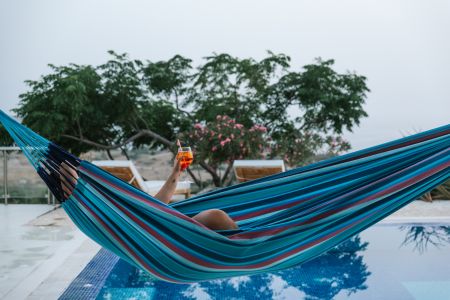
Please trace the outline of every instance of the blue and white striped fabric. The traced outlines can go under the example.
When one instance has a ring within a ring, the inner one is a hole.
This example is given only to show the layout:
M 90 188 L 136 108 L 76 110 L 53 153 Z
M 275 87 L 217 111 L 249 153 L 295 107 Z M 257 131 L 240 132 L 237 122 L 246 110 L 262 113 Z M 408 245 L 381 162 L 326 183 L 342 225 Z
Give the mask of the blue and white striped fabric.
M 171 205 L 167 205 L 88 162 L 79 159 L 0 112 L 0 120 L 55 195 L 61 201 L 64 209 L 79 228 L 91 238 L 129 262 L 149 272 L 156 278 L 171 282 L 186 283 L 242 275 L 253 274 L 289 268 L 313 258 L 389 215 L 450 178 L 450 125 L 444 126 L 387 143 L 264 178 L 217 190 Z M 201 211 L 216 208 L 226 211 L 240 225 L 238 230 L 212 231 L 190 217 Z M 80 177 L 71 196 L 65 200 L 61 188 L 59 166 L 65 160 L 76 167 Z

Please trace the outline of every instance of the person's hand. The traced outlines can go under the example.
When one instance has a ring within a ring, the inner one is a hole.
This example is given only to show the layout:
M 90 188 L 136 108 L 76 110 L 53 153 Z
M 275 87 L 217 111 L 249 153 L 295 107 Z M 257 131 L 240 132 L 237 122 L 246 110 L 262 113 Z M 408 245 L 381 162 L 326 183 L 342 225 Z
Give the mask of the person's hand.
M 66 162 L 62 162 L 59 168 L 61 184 L 64 193 L 64 197 L 67 198 L 72 194 L 75 187 L 77 183 L 78 178 L 79 178 L 77 173 L 75 167 L 70 164 L 69 162 L 65 161 Z

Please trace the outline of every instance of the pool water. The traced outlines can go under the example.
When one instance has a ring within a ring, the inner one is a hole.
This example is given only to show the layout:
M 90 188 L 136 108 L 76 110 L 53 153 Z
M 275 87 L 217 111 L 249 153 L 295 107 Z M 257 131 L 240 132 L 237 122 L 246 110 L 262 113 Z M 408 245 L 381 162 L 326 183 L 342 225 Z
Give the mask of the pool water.
M 90 297 L 100 299 L 275 299 L 450 299 L 450 225 L 422 225 L 406 224 L 404 225 L 375 225 L 320 256 L 297 267 L 277 272 L 190 284 L 174 284 L 153 280 L 144 272 L 119 259 L 113 254 L 104 250 L 98 254 L 97 263 L 94 267 L 89 265 L 72 284 L 61 298 L 65 299 L 78 293 L 91 291 Z M 101 276 L 94 272 L 96 268 L 106 274 Z M 91 275 L 86 273 L 90 267 Z

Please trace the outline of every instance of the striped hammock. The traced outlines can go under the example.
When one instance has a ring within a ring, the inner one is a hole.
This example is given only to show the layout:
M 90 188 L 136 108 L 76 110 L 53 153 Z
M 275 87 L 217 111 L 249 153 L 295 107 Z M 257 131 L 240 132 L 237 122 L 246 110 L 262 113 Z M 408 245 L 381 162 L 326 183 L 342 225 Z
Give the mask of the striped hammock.
M 186 283 L 279 270 L 300 264 L 317 256 L 389 215 L 450 178 L 450 124 L 390 142 L 267 177 L 210 192 L 173 204 L 167 205 L 86 161 L 81 160 L 12 119 L 0 110 L 0 120 L 76 225 L 88 236 L 126 261 L 150 273 L 157 279 L 179 283 Z M 222 209 L 239 224 L 239 230 L 213 231 L 190 218 L 201 211 L 214 208 Z M 66 199 L 61 186 L 61 176 L 68 176 L 59 171 L 62 161 L 76 168 L 79 178 L 70 197 Z

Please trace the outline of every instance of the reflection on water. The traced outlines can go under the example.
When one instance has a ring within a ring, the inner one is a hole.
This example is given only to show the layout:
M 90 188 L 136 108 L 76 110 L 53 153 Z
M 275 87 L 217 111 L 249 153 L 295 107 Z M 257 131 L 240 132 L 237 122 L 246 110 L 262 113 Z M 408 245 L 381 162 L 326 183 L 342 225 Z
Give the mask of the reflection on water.
M 360 236 L 355 236 L 321 256 L 311 261 L 301 265 L 301 271 L 305 274 L 314 274 L 314 276 L 305 276 L 301 282 L 295 283 L 299 273 L 292 270 L 281 271 L 283 278 L 289 283 L 296 286 L 312 299 L 318 298 L 321 299 L 331 299 L 342 290 L 346 291 L 348 295 L 367 288 L 365 282 L 370 273 L 367 269 L 367 265 L 363 261 L 362 252 L 366 250 L 369 242 L 361 242 Z
M 406 226 L 401 226 L 399 230 L 406 231 L 406 235 L 404 240 L 401 246 L 413 245 L 413 251 L 417 251 L 421 253 L 425 252 L 429 246 L 436 247 L 441 247 L 450 244 L 450 226 L 419 226 L 410 225 Z
M 282 271 L 257 275 L 236 277 L 227 279 L 208 281 L 189 285 L 173 284 L 160 281 L 153 281 L 150 276 L 123 261 L 119 261 L 107 280 L 103 289 L 98 298 L 103 299 L 114 299 L 114 293 L 121 288 L 128 288 L 127 298 L 139 298 L 139 294 L 146 288 L 154 288 L 154 299 L 215 299 L 220 295 L 229 299 L 252 299 L 256 297 L 263 299 L 331 299 L 342 291 L 348 295 L 367 288 L 365 284 L 367 277 L 371 274 L 363 260 L 362 252 L 366 250 L 368 243 L 362 242 L 359 236 L 355 236 L 322 255 L 297 267 Z

